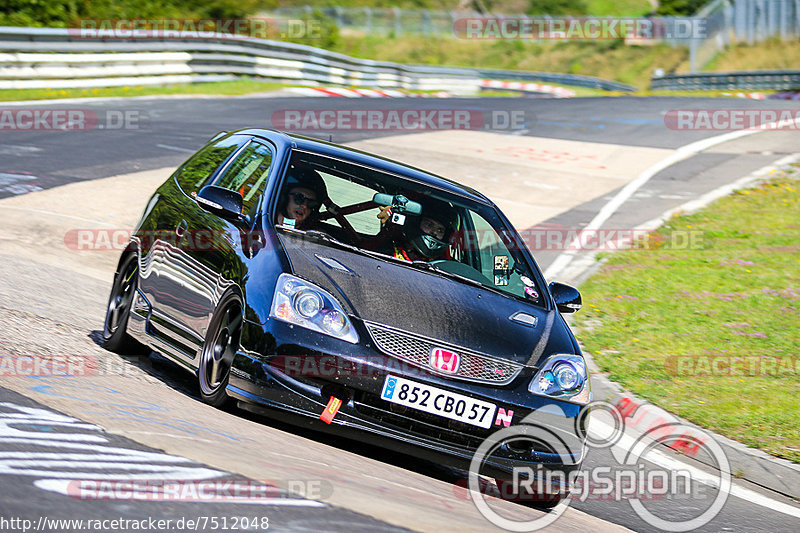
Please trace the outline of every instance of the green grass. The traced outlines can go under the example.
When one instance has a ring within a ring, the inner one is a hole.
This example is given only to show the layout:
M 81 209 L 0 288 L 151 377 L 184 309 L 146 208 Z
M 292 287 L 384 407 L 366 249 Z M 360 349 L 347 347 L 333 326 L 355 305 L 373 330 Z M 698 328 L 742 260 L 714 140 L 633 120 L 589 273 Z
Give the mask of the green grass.
M 323 7 L 334 5 L 345 7 L 365 7 L 379 8 L 396 7 L 404 9 L 427 9 L 436 11 L 464 9 L 464 3 L 460 0 L 310 0 L 282 0 L 278 2 L 283 6 L 303 6 L 307 5 Z M 585 0 L 586 14 L 592 16 L 641 16 L 650 12 L 653 8 L 648 0 Z M 492 12 L 510 14 L 523 13 L 528 9 L 530 2 L 526 0 L 494 0 L 485 4 Z M 266 0 L 264 7 L 268 9 L 272 7 L 269 0 Z
M 671 48 L 664 45 L 646 46 L 626 45 L 620 41 L 568 42 L 481 41 L 438 38 L 389 38 L 373 36 L 341 35 L 333 51 L 357 57 L 413 64 L 477 67 L 546 72 L 561 72 L 591 76 L 628 83 L 642 89 L 649 87 L 652 71 L 658 67 L 670 71 L 684 69 L 684 65 L 688 65 L 688 50 L 680 48 Z
M 586 0 L 587 8 L 587 13 L 592 16 L 625 16 L 629 17 L 646 15 L 653 10 L 652 5 L 646 0 Z
M 800 462 L 800 410 L 796 407 L 800 391 L 800 222 L 800 172 L 795 168 L 756 188 L 739 191 L 696 214 L 673 218 L 650 239 L 648 246 L 614 254 L 581 289 L 586 305 L 575 318 L 583 341 L 601 369 L 630 391 L 693 422 L 741 442 L 795 462 Z M 689 249 L 677 245 L 689 234 L 699 240 Z
M 708 71 L 726 71 L 764 69 L 795 69 L 800 61 L 800 46 L 797 40 L 782 41 L 775 38 L 757 44 L 751 45 L 742 43 L 731 46 L 724 52 L 717 55 L 704 69 Z
M 231 81 L 189 84 L 181 84 L 157 86 L 131 86 L 85 89 L 20 89 L 0 90 L 0 101 L 30 100 L 95 97 L 124 97 L 174 94 L 179 95 L 239 95 L 279 89 L 285 86 L 279 83 L 256 81 L 249 78 Z

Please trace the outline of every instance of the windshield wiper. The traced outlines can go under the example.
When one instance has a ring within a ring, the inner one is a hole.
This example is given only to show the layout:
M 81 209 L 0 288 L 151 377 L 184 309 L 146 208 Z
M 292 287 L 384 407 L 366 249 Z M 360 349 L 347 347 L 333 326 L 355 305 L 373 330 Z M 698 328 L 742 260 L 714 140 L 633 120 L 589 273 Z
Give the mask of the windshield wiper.
M 365 255 L 372 255 L 369 251 L 339 240 L 324 231 L 316 230 L 310 229 L 312 230 L 294 230 L 304 235 L 318 239 L 326 243 L 334 245 L 337 247 Z
M 476 286 L 485 287 L 485 285 L 479 281 L 465 276 L 446 271 L 427 261 L 420 260 L 410 262 L 412 265 L 418 268 L 438 273 L 450 278 L 469 283 Z
M 317 238 L 326 242 L 334 244 L 350 249 L 358 249 L 353 245 L 343 242 L 333 237 L 327 233 L 319 230 L 312 230 L 303 230 L 303 234 Z
M 496 287 L 489 285 L 478 280 L 443 270 L 434 264 L 423 261 L 414 261 L 413 264 L 430 271 L 433 271 L 455 280 L 462 281 L 506 297 L 510 297 L 510 294 Z
M 500 290 L 474 279 L 444 270 L 427 261 L 421 260 L 410 261 L 390 255 L 365 249 L 340 241 L 327 233 L 319 230 L 301 230 L 286 226 L 276 226 L 282 229 L 295 234 L 309 236 L 344 249 L 368 256 L 391 261 L 401 264 L 436 273 L 452 279 L 466 283 L 502 294 L 507 296 L 504 292 Z

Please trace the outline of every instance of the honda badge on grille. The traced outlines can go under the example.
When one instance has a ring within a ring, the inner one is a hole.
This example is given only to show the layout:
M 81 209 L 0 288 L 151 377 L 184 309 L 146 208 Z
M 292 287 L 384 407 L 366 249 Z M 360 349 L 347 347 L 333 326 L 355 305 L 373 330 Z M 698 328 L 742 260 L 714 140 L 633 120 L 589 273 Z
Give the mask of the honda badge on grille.
M 455 373 L 458 371 L 460 364 L 460 358 L 459 354 L 440 348 L 432 348 L 430 354 L 430 358 L 429 362 L 431 367 L 442 372 Z

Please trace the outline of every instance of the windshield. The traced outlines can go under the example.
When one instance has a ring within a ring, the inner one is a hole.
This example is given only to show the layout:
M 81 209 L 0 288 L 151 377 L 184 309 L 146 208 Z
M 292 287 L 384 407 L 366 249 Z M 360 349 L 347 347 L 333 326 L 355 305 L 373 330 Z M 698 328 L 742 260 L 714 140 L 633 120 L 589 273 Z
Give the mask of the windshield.
M 462 282 L 475 284 L 541 305 L 541 290 L 520 247 L 524 246 L 518 234 L 504 223 L 493 207 L 382 171 L 306 152 L 295 150 L 284 175 L 274 218 L 276 226 L 309 233 L 332 245 L 345 245 L 369 254 L 381 254 Z

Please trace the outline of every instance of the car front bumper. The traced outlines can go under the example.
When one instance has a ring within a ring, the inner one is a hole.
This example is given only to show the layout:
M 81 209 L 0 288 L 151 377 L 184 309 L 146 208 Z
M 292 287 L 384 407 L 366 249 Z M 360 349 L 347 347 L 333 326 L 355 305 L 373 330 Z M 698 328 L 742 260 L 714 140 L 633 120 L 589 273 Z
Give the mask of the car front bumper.
M 421 368 L 399 363 L 397 359 L 378 351 L 368 341 L 363 324 L 357 324 L 363 342 L 355 345 L 271 319 L 266 325 L 248 323 L 243 339 L 243 345 L 234 362 L 227 391 L 244 408 L 317 430 L 355 438 L 411 455 L 460 468 L 468 468 L 477 448 L 500 429 L 505 436 L 522 428 L 535 440 L 509 442 L 505 438 L 482 463 L 481 474 L 504 477 L 521 467 L 569 472 L 579 468 L 583 459 L 587 417 L 581 405 L 552 398 L 534 395 L 526 390 L 535 370 L 527 367 L 510 383 L 501 386 L 458 380 L 434 374 Z M 387 375 L 398 376 L 441 389 L 495 404 L 504 415 L 496 418 L 488 429 L 391 403 L 380 397 Z M 332 395 L 344 402 L 330 425 L 321 421 L 320 416 Z

